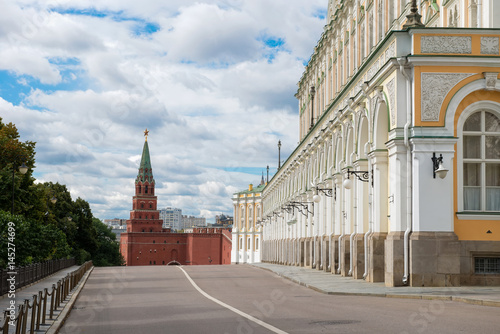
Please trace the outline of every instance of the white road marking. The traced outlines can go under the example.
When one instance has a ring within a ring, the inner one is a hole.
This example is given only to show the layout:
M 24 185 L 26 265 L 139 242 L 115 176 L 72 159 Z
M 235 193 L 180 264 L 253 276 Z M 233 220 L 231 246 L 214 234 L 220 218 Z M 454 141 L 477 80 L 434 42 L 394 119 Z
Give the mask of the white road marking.
M 277 328 L 254 317 L 235 308 L 211 296 L 205 292 L 200 288 L 198 286 L 191 278 L 185 270 L 181 266 L 177 266 L 185 275 L 194 288 L 204 296 L 210 300 L 220 305 L 241 316 L 249 320 L 254 322 L 263 327 L 275 333 L 284 334 L 288 334 L 288 333 Z

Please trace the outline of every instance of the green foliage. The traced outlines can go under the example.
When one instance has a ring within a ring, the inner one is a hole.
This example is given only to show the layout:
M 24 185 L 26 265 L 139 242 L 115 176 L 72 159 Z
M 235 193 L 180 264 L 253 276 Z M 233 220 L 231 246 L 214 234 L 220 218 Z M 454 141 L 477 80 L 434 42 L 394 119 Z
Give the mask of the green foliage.
M 32 175 L 35 164 L 35 143 L 29 141 L 21 142 L 18 130 L 13 123 L 4 124 L 0 117 L 0 267 L 4 267 L 7 263 L 8 239 L 8 222 L 15 222 L 16 236 L 15 242 L 16 248 L 16 265 L 25 265 L 30 263 L 73 256 L 79 264 L 92 259 L 95 265 L 101 266 L 120 265 L 124 262 L 119 250 L 115 235 L 101 222 L 93 217 L 89 203 L 80 198 L 73 201 L 70 194 L 65 185 L 49 182 L 36 184 Z M 24 162 L 28 167 L 28 172 L 23 176 L 18 170 L 18 166 Z M 13 187 L 14 189 L 14 215 L 11 216 Z M 58 201 L 52 203 L 52 197 Z
M 97 241 L 98 245 L 96 253 L 93 258 L 93 262 L 95 266 L 115 266 L 124 265 L 124 259 L 120 252 L 118 243 L 116 240 L 116 235 L 112 232 L 110 227 L 109 227 L 103 223 L 98 219 L 94 218 L 93 220 L 93 224 L 97 232 Z
M 41 262 L 47 260 L 65 258 L 70 256 L 71 249 L 67 243 L 65 234 L 55 226 L 49 225 L 43 225 L 31 220 L 27 220 L 21 216 L 14 216 L 4 211 L 0 211 L 0 267 L 4 267 L 8 261 L 8 248 L 14 245 L 15 249 L 15 265 L 26 265 L 32 263 Z M 9 235 L 9 222 L 12 222 L 15 234 L 14 239 L 8 239 L 13 235 Z

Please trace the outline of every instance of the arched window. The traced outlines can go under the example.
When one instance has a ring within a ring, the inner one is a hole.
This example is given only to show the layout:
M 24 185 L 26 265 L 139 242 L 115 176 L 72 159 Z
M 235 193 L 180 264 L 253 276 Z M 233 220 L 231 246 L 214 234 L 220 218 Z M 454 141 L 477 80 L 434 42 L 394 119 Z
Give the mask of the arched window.
M 250 250 L 251 246 L 250 238 L 248 238 L 247 241 L 247 249 Z
M 259 248 L 259 238 L 256 238 L 255 241 L 255 250 L 258 250 Z
M 138 188 L 138 193 L 141 193 L 141 185 L 139 185 Z
M 462 134 L 462 152 L 463 174 L 463 211 L 500 211 L 500 113 L 495 113 L 488 110 L 480 110 L 469 115 L 464 122 Z
M 145 192 L 147 195 L 148 191 L 148 185 L 146 185 L 145 188 Z

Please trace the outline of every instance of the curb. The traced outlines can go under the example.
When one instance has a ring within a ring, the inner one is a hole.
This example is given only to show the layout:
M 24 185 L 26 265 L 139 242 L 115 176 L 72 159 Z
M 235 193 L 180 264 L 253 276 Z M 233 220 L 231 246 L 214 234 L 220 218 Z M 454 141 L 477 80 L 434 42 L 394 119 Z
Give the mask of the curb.
M 329 295 L 357 296 L 376 297 L 394 298 L 403 299 L 437 300 L 458 302 L 481 306 L 500 307 L 500 301 L 486 300 L 464 297 L 454 296 L 432 295 L 410 294 L 396 294 L 392 293 L 388 294 L 382 293 L 350 292 L 332 291 L 327 291 L 317 287 L 298 280 L 274 271 L 271 269 L 258 266 L 253 266 L 253 267 L 271 272 L 278 276 L 291 281 L 297 284 L 308 288 L 317 292 Z
M 90 275 L 94 268 L 94 266 L 88 270 L 83 279 L 80 283 L 76 291 L 75 290 L 70 299 L 66 304 L 61 312 L 57 318 L 46 331 L 46 334 L 57 334 L 60 329 L 69 315 L 79 295 Z

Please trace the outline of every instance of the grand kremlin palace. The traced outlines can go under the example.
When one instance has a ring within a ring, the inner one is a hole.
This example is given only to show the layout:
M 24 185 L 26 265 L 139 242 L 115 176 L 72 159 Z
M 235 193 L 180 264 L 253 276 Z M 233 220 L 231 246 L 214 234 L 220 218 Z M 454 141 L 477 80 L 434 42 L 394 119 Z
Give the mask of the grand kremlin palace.
M 327 23 L 299 82 L 296 97 L 299 102 L 300 143 L 261 192 L 262 215 L 258 228 L 262 233 L 260 256 L 263 262 L 312 268 L 371 282 L 385 282 L 385 286 L 447 286 L 500 284 L 500 81 L 500 0 L 329 0 Z

